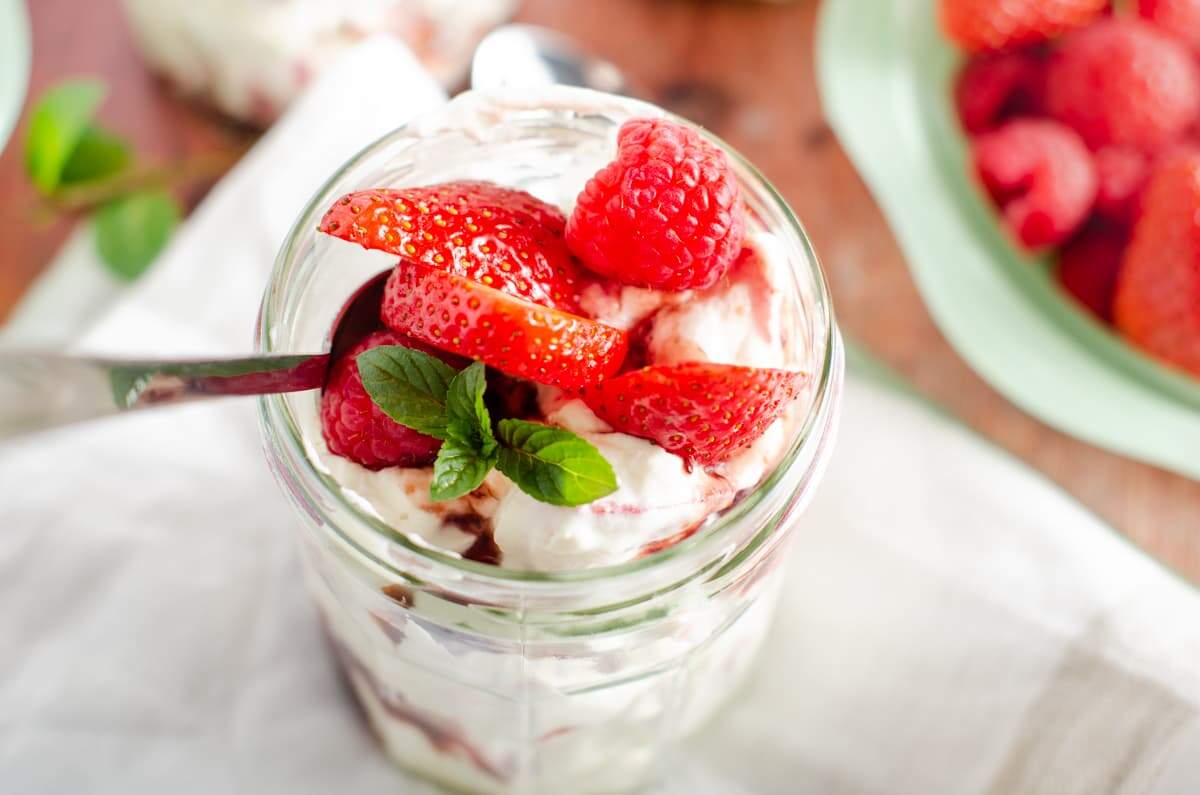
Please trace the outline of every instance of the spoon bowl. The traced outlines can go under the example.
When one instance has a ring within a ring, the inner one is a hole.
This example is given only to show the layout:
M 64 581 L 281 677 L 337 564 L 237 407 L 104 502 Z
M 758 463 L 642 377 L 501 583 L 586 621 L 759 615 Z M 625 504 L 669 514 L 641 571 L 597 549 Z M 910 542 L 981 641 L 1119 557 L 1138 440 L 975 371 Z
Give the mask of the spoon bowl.
M 533 25 L 513 24 L 500 27 L 488 34 L 479 44 L 472 59 L 471 86 L 477 89 L 490 89 L 506 86 L 528 86 L 565 85 L 583 87 L 616 94 L 629 94 L 628 81 L 619 69 L 611 63 L 587 53 L 569 38 L 549 29 Z

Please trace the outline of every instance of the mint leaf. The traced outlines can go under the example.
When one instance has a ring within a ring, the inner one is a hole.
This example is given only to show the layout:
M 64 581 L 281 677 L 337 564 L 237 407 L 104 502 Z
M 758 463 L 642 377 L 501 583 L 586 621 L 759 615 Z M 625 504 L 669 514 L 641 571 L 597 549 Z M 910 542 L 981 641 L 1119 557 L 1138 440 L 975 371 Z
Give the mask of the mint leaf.
M 453 377 L 446 392 L 446 437 L 435 461 L 430 493 L 434 502 L 457 498 L 476 489 L 496 464 L 498 444 L 492 431 L 490 415 L 483 401 L 483 396 L 486 389 L 486 367 L 480 362 L 475 362 Z
M 492 468 L 497 467 L 520 488 L 540 501 L 562 506 L 583 505 L 615 491 L 618 485 L 611 466 L 593 445 L 569 431 L 536 423 L 506 418 L 499 423 L 499 442 L 492 429 L 490 415 L 483 399 L 486 388 L 486 367 L 477 361 L 458 373 L 436 357 L 414 349 L 395 345 L 375 347 L 357 356 L 357 365 L 364 387 L 374 403 L 396 422 L 442 440 L 429 488 L 432 501 L 456 499 L 478 488 Z
M 443 443 L 434 464 L 433 478 L 430 487 L 431 500 L 440 501 L 458 498 L 478 488 L 496 463 L 495 442 L 490 455 L 482 456 L 470 445 L 451 437 Z
M 59 183 L 63 186 L 99 180 L 114 175 L 127 167 L 132 159 L 129 146 L 124 140 L 94 125 L 86 126 L 74 149 L 69 156 L 60 175 Z
M 25 144 L 25 161 L 27 173 L 35 186 L 44 194 L 50 195 L 59 185 L 68 162 L 84 135 L 106 92 L 105 83 L 94 80 L 72 80 L 60 84 L 44 92 L 33 109 Z
M 456 371 L 429 353 L 393 345 L 373 348 L 357 356 L 357 365 L 364 387 L 374 403 L 395 421 L 421 433 L 441 439 L 447 439 L 447 392 L 456 375 Z
M 611 466 L 593 445 L 569 431 L 536 423 L 506 418 L 499 423 L 500 448 L 497 465 L 500 471 L 510 478 L 518 487 L 539 501 L 562 506 L 583 505 L 617 490 L 616 476 Z
M 447 419 L 447 436 L 486 459 L 494 455 L 497 445 L 491 426 L 490 414 L 484 403 L 483 397 L 486 387 L 486 367 L 480 362 L 476 361 L 456 375 L 448 389 L 446 397 Z
M 110 201 L 100 208 L 93 219 L 97 246 L 102 259 L 114 275 L 125 281 L 133 281 L 147 268 L 165 245 L 179 220 L 181 212 L 178 203 L 168 194 L 162 191 L 144 191 Z

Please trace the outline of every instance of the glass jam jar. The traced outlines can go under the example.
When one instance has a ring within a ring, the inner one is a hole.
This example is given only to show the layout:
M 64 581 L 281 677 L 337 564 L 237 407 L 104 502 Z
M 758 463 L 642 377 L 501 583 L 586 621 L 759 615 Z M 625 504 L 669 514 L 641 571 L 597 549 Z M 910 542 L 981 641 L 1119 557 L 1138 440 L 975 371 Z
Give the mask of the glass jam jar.
M 727 152 L 740 181 L 751 228 L 771 234 L 786 260 L 810 385 L 780 462 L 758 485 L 683 541 L 619 565 L 558 572 L 520 571 L 468 560 L 431 546 L 380 519 L 325 471 L 314 451 L 315 392 L 262 398 L 261 417 L 267 457 L 296 509 L 307 582 L 336 653 L 386 753 L 407 771 L 463 791 L 485 793 L 610 793 L 637 788 L 661 774 L 670 745 L 695 729 L 736 690 L 767 630 L 782 581 L 785 543 L 817 485 L 832 444 L 840 402 L 843 356 L 823 276 L 802 227 L 776 191 L 737 153 L 710 137 Z M 662 115 L 654 106 L 576 89 L 559 89 L 533 97 L 464 95 L 435 115 L 417 121 L 371 145 L 337 172 L 310 202 L 282 247 L 263 303 L 257 340 L 261 352 L 311 351 L 327 344 L 330 326 L 347 296 L 374 275 L 326 267 L 313 255 L 317 224 L 324 210 L 346 192 L 369 187 L 412 186 L 458 179 L 488 179 L 562 205 L 609 156 L 616 128 L 631 115 Z

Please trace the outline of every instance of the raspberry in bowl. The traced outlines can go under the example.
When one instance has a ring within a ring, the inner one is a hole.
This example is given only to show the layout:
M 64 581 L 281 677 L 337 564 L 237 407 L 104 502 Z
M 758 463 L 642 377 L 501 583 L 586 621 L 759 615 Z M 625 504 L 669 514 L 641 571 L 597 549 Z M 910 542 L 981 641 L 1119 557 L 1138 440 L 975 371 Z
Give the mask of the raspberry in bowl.
M 828 458 L 840 401 L 841 349 L 821 272 L 798 222 L 762 177 L 718 140 L 646 103 L 565 87 L 535 94 L 469 93 L 371 146 L 343 168 L 309 204 L 282 250 L 263 305 L 258 344 L 263 351 L 309 350 L 326 345 L 344 301 L 371 280 L 380 280 L 378 312 L 337 358 L 324 393 L 269 397 L 260 404 L 268 457 L 300 515 L 306 576 L 330 640 L 383 747 L 403 768 L 468 792 L 611 792 L 632 789 L 661 773 L 671 744 L 695 729 L 732 693 L 764 636 L 782 578 L 782 550 Z

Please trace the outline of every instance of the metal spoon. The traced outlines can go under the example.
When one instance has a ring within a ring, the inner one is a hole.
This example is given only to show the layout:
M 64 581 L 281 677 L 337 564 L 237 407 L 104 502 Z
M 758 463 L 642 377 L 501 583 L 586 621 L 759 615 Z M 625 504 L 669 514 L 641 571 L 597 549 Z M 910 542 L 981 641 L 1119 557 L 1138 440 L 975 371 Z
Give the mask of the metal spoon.
M 147 361 L 40 353 L 0 353 L 0 439 L 127 411 L 219 396 L 272 394 L 313 389 L 323 386 L 330 362 L 374 322 L 386 272 L 369 280 L 346 301 L 334 322 L 329 351 L 312 354 L 280 355 L 201 360 Z
M 584 87 L 617 94 L 631 93 L 629 83 L 619 69 L 609 62 L 586 53 L 571 39 L 552 30 L 534 25 L 513 24 L 499 27 L 487 35 L 478 45 L 472 60 L 471 85 L 478 90 L 507 86 L 542 86 L 556 84 Z

